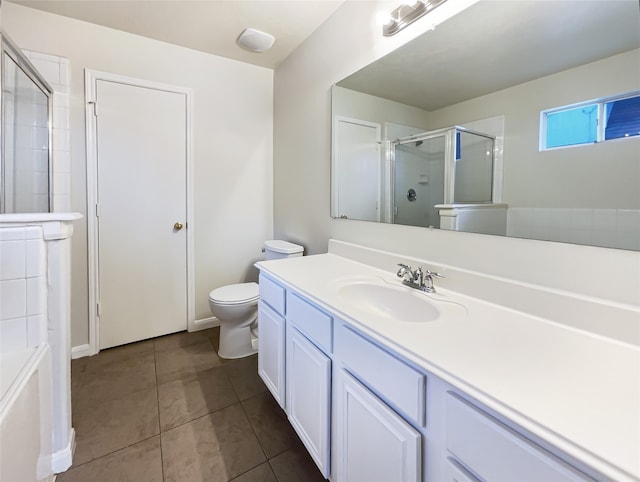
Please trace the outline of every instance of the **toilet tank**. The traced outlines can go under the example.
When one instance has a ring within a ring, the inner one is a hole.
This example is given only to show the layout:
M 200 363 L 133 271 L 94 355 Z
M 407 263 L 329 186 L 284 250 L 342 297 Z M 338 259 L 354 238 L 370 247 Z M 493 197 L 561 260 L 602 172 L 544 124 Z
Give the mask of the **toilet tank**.
M 298 257 L 303 255 L 303 247 L 299 245 L 280 240 L 269 240 L 264 243 L 265 260 L 281 259 L 283 258 Z

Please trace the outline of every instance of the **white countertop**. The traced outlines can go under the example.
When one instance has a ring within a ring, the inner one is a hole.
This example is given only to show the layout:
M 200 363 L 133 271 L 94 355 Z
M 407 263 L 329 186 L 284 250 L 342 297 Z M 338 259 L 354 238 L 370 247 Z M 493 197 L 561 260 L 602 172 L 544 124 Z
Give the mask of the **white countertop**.
M 638 347 L 456 293 L 440 289 L 434 297 L 463 304 L 467 310 L 446 308 L 437 320 L 429 322 L 399 322 L 358 310 L 337 293 L 336 285 L 346 278 L 371 276 L 402 286 L 394 274 L 333 254 L 319 255 L 256 263 L 260 269 L 330 310 L 374 338 L 387 344 L 401 355 L 465 392 L 535 435 L 614 480 L 640 480 L 640 351 Z M 454 306 L 437 302 L 437 306 Z

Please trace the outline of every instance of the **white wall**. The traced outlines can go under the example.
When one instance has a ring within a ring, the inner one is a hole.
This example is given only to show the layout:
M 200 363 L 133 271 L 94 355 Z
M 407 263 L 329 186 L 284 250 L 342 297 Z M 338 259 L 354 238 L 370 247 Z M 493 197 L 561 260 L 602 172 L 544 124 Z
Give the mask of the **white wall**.
M 196 319 L 210 317 L 206 294 L 215 287 L 257 277 L 251 264 L 260 257 L 263 240 L 272 238 L 273 71 L 179 47 L 107 28 L 19 6 L 5 1 L 2 5 L 2 27 L 21 48 L 68 58 L 70 68 L 71 210 L 86 214 L 86 168 L 84 125 L 84 69 L 100 70 L 190 88 L 194 90 L 194 162 L 195 242 Z M 72 346 L 88 343 L 87 243 L 86 219 L 75 224 L 75 234 L 73 238 Z
M 385 99 L 340 87 L 334 86 L 332 93 L 332 107 L 333 115 L 340 115 L 382 124 L 393 123 L 420 128 L 428 131 L 429 119 L 429 113 L 421 109 Z
M 376 22 L 376 14 L 380 11 L 389 12 L 398 5 L 396 1 L 348 1 L 340 8 L 276 69 L 274 89 L 274 223 L 275 236 L 305 245 L 308 253 L 324 252 L 334 224 L 330 217 L 330 170 L 331 86 L 335 83 L 422 33 L 424 29 L 423 22 L 418 22 L 392 37 L 382 37 L 380 25 Z M 435 24 L 455 12 L 473 3 L 477 0 L 448 1 L 429 15 L 430 24 Z
M 415 257 L 597 297 L 635 304 L 640 303 L 640 253 L 635 252 L 438 230 L 346 220 L 331 220 L 329 213 L 330 185 L 330 137 L 331 115 L 330 91 L 331 85 L 427 29 L 434 17 L 422 19 L 391 39 L 382 37 L 380 28 L 375 22 L 376 13 L 383 4 L 378 2 L 347 2 L 331 17 L 277 69 L 275 74 L 274 133 L 274 235 L 304 244 L 310 254 L 325 252 L 330 237 Z M 464 3 L 450 1 L 432 13 L 445 15 L 445 8 L 455 8 Z M 388 11 L 390 4 L 385 2 L 384 9 Z
M 639 49 L 628 52 L 525 83 L 432 112 L 432 128 L 440 128 L 498 115 L 504 115 L 504 185 L 503 200 L 511 207 L 552 208 L 565 208 L 640 209 L 640 191 L 637 187 L 640 180 L 640 165 L 637 161 L 640 148 L 640 137 L 539 152 L 539 134 L 540 112 L 544 110 L 619 94 L 640 89 L 640 72 L 638 68 Z

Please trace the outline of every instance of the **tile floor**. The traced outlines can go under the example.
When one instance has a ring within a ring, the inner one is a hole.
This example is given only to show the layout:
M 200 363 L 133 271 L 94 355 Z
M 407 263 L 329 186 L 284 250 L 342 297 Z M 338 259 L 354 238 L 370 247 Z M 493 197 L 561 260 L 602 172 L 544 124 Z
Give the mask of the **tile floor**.
M 219 330 L 215 328 L 193 333 L 180 333 L 102 351 L 96 356 L 72 361 L 72 391 L 73 425 L 76 431 L 76 449 L 72 468 L 57 477 L 57 482 L 147 481 L 212 482 L 311 482 L 324 480 L 280 409 L 257 374 L 257 355 L 237 360 L 223 360 L 216 353 Z

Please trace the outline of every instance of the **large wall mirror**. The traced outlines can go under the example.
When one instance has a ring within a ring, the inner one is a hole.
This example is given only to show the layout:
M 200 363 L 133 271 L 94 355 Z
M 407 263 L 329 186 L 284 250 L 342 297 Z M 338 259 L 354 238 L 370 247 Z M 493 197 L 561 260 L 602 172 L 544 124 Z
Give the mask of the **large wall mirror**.
M 355 219 L 636 250 L 640 250 L 640 7 L 637 0 L 580 0 L 516 1 L 483 0 L 336 84 L 332 92 L 332 217 Z M 582 140 L 574 134 L 568 141 L 550 141 L 553 128 L 567 133 L 582 121 L 593 127 L 593 138 Z M 623 124 L 623 132 L 614 136 L 604 126 L 615 122 Z

